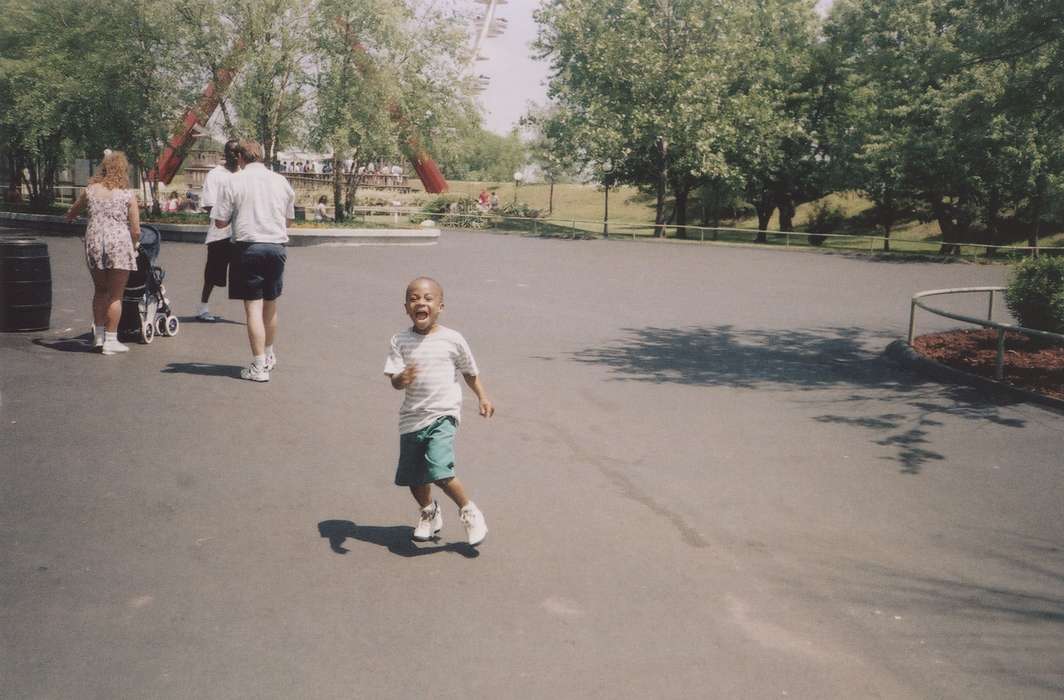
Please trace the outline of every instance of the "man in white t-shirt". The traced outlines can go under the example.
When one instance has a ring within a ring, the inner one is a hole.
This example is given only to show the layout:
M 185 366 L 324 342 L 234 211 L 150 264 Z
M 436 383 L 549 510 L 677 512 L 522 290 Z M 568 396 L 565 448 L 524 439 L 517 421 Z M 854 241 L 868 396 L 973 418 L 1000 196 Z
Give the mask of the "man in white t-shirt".
M 196 312 L 196 319 L 211 323 L 218 318 L 210 313 L 208 303 L 213 287 L 225 287 L 227 283 L 227 275 L 231 251 L 229 226 L 218 228 L 212 218 L 209 224 L 205 241 L 207 248 L 207 260 L 204 271 L 204 282 L 201 294 L 201 301 Z M 238 160 L 239 140 L 230 140 L 225 143 L 223 152 L 224 164 L 215 166 L 205 177 L 201 195 L 201 206 L 206 209 L 209 215 L 218 202 L 222 191 L 229 180 L 238 171 Z
M 231 238 L 233 242 L 229 280 L 229 298 L 244 300 L 248 336 L 253 358 L 252 363 L 240 372 L 242 378 L 258 382 L 268 382 L 270 370 L 277 364 L 273 346 L 277 330 L 277 300 L 281 294 L 286 257 L 285 245 L 288 241 L 287 227 L 294 219 L 295 193 L 286 178 L 266 168 L 262 161 L 262 148 L 258 142 L 247 140 L 240 143 L 238 158 L 241 171 L 231 178 L 212 216 L 217 227 L 232 226 Z

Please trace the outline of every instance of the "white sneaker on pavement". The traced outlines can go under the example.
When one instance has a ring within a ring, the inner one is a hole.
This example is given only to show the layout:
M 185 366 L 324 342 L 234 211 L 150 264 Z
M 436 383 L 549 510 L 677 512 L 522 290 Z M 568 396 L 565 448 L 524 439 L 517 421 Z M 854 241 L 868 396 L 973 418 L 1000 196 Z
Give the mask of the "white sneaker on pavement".
M 262 367 L 258 367 L 253 363 L 245 368 L 241 369 L 240 375 L 242 379 L 258 382 L 269 382 L 269 371 Z
M 129 351 L 129 347 L 116 340 L 105 340 L 102 344 L 101 349 L 102 355 L 111 355 L 128 352 Z
M 442 530 L 442 514 L 437 502 L 434 501 L 431 505 L 421 509 L 418 522 L 414 530 L 412 537 L 414 541 L 422 542 L 430 539 Z
M 266 371 L 270 371 L 274 369 L 276 365 L 276 355 L 271 353 L 271 354 L 266 355 L 264 367 Z
M 93 330 L 93 334 L 92 347 L 95 349 L 99 349 L 103 347 L 105 338 L 105 332 L 104 327 L 98 327 L 99 331 L 94 325 Z
M 483 514 L 471 500 L 459 513 L 459 518 L 465 527 L 467 532 L 468 545 L 475 546 L 481 543 L 486 537 L 488 530 Z
M 217 321 L 219 317 L 212 314 L 207 310 L 203 310 L 196 315 L 196 320 L 203 322 L 213 322 Z

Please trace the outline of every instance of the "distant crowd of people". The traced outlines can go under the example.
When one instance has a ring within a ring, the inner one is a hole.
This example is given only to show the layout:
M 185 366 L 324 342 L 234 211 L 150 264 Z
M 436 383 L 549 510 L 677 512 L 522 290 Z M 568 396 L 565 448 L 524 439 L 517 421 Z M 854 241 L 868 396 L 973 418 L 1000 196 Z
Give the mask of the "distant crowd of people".
M 357 166 L 356 173 L 370 178 L 378 184 L 401 186 L 405 181 L 404 169 L 401 165 L 380 160 Z M 278 171 L 284 174 L 332 174 L 334 167 L 332 160 L 309 160 L 283 160 L 278 163 Z M 344 175 L 352 174 L 352 169 L 356 167 L 353 159 L 342 160 L 343 171 Z

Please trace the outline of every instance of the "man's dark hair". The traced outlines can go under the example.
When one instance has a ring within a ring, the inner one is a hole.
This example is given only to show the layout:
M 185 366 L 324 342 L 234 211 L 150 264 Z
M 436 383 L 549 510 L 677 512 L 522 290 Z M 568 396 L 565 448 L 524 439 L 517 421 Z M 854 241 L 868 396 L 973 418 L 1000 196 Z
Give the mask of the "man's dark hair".
M 240 148 L 240 141 L 236 139 L 230 139 L 225 142 L 223 149 L 223 158 L 227 163 L 231 162 L 235 164 Z

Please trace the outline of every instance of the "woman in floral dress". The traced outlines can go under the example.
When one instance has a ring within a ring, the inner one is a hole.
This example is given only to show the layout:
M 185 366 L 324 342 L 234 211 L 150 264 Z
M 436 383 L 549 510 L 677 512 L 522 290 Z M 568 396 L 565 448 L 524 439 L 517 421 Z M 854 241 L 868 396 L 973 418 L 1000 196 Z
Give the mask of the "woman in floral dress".
M 107 151 L 102 162 L 101 168 L 66 214 L 67 222 L 73 221 L 84 208 L 88 207 L 88 223 L 84 239 L 86 260 L 94 285 L 93 308 L 94 329 L 93 348 L 100 348 L 103 354 L 110 355 L 128 351 L 128 347 L 118 341 L 117 332 L 122 309 L 122 296 L 130 271 L 137 269 L 135 250 L 140 234 L 138 201 L 134 192 L 129 189 L 129 165 L 124 153 L 117 151 Z

